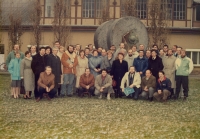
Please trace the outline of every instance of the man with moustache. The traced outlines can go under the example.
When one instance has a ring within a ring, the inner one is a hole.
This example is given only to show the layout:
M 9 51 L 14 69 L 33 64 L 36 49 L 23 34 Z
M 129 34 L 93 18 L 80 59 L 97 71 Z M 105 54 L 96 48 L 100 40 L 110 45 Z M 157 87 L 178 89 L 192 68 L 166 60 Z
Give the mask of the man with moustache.
M 133 66 L 134 59 L 137 57 L 134 57 L 132 49 L 129 49 L 128 51 L 128 55 L 125 56 L 124 60 L 127 61 L 128 65 L 128 67 Z
M 75 53 L 74 52 L 74 47 L 71 45 L 69 45 L 67 49 L 63 54 L 61 60 L 61 62 L 63 66 L 63 83 L 61 87 L 61 97 L 64 97 L 67 90 L 67 96 L 70 97 L 72 96 L 73 92 L 72 93 L 73 87 L 73 82 L 75 77 L 76 71 L 76 67 L 78 63 L 77 57 Z

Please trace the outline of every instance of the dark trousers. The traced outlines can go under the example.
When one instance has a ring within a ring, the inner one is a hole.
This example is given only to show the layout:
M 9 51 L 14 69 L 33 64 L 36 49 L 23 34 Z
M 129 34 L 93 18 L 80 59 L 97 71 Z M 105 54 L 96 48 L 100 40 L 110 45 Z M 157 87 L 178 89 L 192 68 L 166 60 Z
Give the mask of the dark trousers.
M 46 92 L 46 89 L 41 87 L 39 87 L 39 97 L 42 98 L 44 93 L 47 93 L 50 98 L 53 98 L 57 92 L 56 93 L 56 89 L 52 89 L 50 92 Z
M 188 84 L 189 84 L 188 80 L 188 76 L 176 76 L 176 94 L 175 95 L 177 99 L 178 97 L 180 92 L 181 86 L 182 84 L 184 96 L 187 97 L 188 97 L 188 90 L 189 92 Z
M 38 87 L 37 82 L 39 78 L 40 75 L 39 74 L 35 74 L 35 87 L 34 92 L 35 98 L 38 98 L 39 96 Z
M 133 88 L 135 92 L 134 93 L 133 99 L 134 97 L 134 99 L 138 99 L 139 95 L 141 91 L 140 88 L 135 87 Z
M 84 91 L 85 92 L 89 92 L 91 94 L 89 95 L 94 95 L 94 88 L 95 90 L 94 86 L 92 86 L 88 89 L 81 87 L 79 87 L 79 96 L 83 96 Z

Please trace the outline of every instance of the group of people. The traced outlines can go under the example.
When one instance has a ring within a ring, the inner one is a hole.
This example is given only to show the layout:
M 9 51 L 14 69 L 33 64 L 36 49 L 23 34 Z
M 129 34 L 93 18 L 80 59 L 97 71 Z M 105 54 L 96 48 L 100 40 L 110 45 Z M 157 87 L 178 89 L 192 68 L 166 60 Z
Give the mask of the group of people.
M 95 49 L 91 43 L 85 49 L 81 49 L 81 45 L 69 45 L 66 50 L 57 40 L 52 47 L 40 47 L 38 52 L 35 45 L 30 47 L 30 50 L 25 52 L 25 56 L 20 50 L 19 45 L 14 45 L 13 51 L 9 53 L 6 62 L 6 64 L 11 75 L 12 81 L 11 85 L 12 95 L 14 98 L 18 98 L 20 92 L 21 80 L 23 80 L 26 93 L 22 96 L 26 99 L 30 99 L 33 91 L 37 102 L 41 100 L 44 97 L 50 100 L 56 95 L 62 97 L 66 96 L 70 97 L 76 94 L 82 98 L 86 92 L 90 96 L 98 95 L 100 99 L 106 94 L 108 100 L 111 99 L 110 95 L 115 93 L 115 98 L 122 97 L 126 94 L 125 91 L 130 87 L 133 91 L 126 96 L 138 100 L 139 96 L 150 101 L 154 98 L 159 101 L 166 101 L 170 98 L 178 99 L 182 87 L 185 101 L 188 96 L 189 89 L 188 84 L 188 75 L 193 71 L 193 63 L 191 59 L 186 56 L 186 51 L 175 44 L 172 49 L 169 49 L 168 45 L 164 45 L 162 49 L 159 50 L 157 45 L 152 46 L 151 50 L 145 50 L 144 45 L 135 46 L 128 50 L 125 49 L 125 44 L 121 42 L 118 49 L 113 44 L 108 51 L 101 47 Z

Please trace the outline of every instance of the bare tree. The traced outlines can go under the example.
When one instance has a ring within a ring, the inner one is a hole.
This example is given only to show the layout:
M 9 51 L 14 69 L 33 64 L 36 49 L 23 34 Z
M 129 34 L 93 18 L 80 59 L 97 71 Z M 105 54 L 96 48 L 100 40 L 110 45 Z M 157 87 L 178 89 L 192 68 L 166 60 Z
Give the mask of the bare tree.
M 123 7 L 121 7 L 122 9 L 121 12 L 122 10 L 121 15 L 124 16 L 132 16 L 137 17 L 136 4 L 136 0 L 123 0 L 121 6 Z
M 54 38 L 58 41 L 64 46 L 68 44 L 69 44 L 70 32 L 71 28 L 69 23 L 70 15 L 70 1 L 68 0 L 55 0 L 54 5 L 54 19 L 52 23 L 53 25 Z
M 152 0 L 149 4 L 149 18 L 150 22 L 148 30 L 149 34 L 149 45 L 157 44 L 160 47 L 164 45 L 164 44 L 168 44 L 168 35 L 170 31 L 171 30 L 167 29 L 168 25 L 168 22 L 170 18 L 169 10 L 167 6 L 167 1 L 156 0 Z
M 107 21 L 110 20 L 109 6 L 109 1 L 105 0 L 102 0 L 101 3 L 101 11 L 100 15 L 99 24 L 103 24 L 102 23 Z
M 40 24 L 42 12 L 40 1 L 41 0 L 33 0 L 33 8 L 32 12 L 33 11 L 31 16 L 32 26 L 34 38 L 35 41 L 34 41 L 37 46 L 37 50 L 38 49 L 41 41 L 41 29 Z
M 21 44 L 21 37 L 23 33 L 22 26 L 22 21 L 21 12 L 16 13 L 14 12 L 10 12 L 9 17 L 9 23 L 10 21 L 8 34 L 9 40 L 9 51 L 11 51 L 13 46 L 16 44 L 22 45 Z

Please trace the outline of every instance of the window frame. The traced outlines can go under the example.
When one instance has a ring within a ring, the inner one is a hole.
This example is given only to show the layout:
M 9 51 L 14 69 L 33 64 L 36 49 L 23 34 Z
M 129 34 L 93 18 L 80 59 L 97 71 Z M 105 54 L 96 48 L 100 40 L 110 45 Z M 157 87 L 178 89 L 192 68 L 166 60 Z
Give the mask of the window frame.
M 102 2 L 104 1 L 100 0 L 82 0 L 82 18 L 85 19 L 100 19 L 101 17 L 102 5 L 103 3 Z M 107 8 L 109 9 L 109 4 L 110 0 L 105 1 L 107 2 L 108 6 Z M 89 4 L 90 6 L 90 7 L 88 6 Z M 85 14 L 86 13 L 88 14 Z
M 148 18 L 148 14 L 147 5 L 148 1 L 146 0 L 136 0 L 135 4 L 135 8 L 137 8 L 135 12 L 136 12 L 137 16 L 137 18 L 139 18 L 143 20 Z M 124 13 L 123 1 L 122 3 L 122 1 L 124 0 L 120 0 L 120 17 L 123 17 L 127 15 Z M 140 8 L 142 7 L 146 10 L 138 10 L 138 7 L 140 7 Z M 145 12 L 145 15 L 142 15 L 142 12 L 144 14 Z M 144 18 L 141 18 L 142 17 Z
M 200 49 L 186 49 L 186 54 L 189 53 L 190 53 L 190 57 L 188 56 L 193 62 L 193 52 L 197 52 L 197 64 L 194 64 L 194 61 L 193 64 L 195 66 L 200 66 Z
M 55 0 L 45 0 L 44 3 L 45 1 L 44 6 L 44 17 L 47 18 L 54 18 L 54 4 Z M 53 4 L 49 6 L 51 9 L 50 11 L 51 15 L 50 16 L 46 16 L 48 15 L 47 6 L 48 8 L 47 4 L 47 1 L 54 1 L 52 2 L 48 2 Z M 68 2 L 68 7 L 66 8 L 69 8 L 70 13 L 69 13 L 71 16 L 71 0 L 65 0 L 66 5 Z

